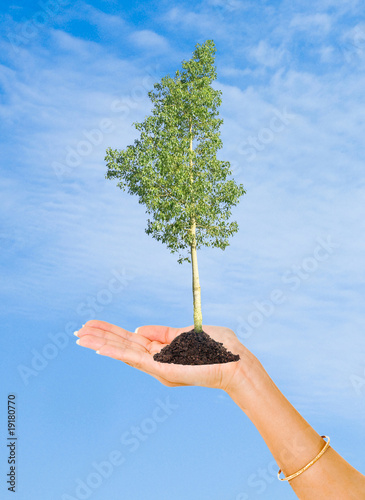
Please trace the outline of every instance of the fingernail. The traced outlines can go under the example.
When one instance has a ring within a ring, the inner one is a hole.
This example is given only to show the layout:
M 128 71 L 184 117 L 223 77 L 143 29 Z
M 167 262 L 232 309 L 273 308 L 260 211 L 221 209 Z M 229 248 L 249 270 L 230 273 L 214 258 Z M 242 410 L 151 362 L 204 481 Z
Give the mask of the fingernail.
M 78 344 L 79 346 L 80 340 L 79 338 L 76 342 L 76 344 Z
M 137 327 L 134 332 L 134 333 L 138 333 L 138 331 L 139 327 Z
M 95 350 L 96 354 L 100 354 L 100 351 L 97 350 L 96 352 Z
M 76 331 L 75 330 L 74 335 L 78 337 L 78 331 Z

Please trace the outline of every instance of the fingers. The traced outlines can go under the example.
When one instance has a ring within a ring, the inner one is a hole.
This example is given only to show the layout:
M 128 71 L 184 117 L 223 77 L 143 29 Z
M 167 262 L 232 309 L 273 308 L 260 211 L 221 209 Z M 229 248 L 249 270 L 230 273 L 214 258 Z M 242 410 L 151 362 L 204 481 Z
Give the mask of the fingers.
M 86 335 L 90 335 L 97 336 L 110 340 L 118 341 L 122 339 L 138 344 L 146 349 L 149 344 L 149 340 L 142 336 L 128 331 L 115 325 L 105 322 L 97 320 L 91 320 L 86 323 L 78 332 L 77 336 L 80 338 Z
M 95 350 L 98 354 L 122 361 L 127 364 L 154 377 L 166 386 L 189 385 L 181 381 L 177 381 L 171 380 L 165 375 L 166 365 L 160 364 L 153 360 L 153 356 L 146 349 L 139 345 L 120 338 L 118 341 L 105 339 L 105 337 L 86 334 L 79 337 L 77 343 L 81 346 Z
M 142 346 L 116 336 L 107 339 L 105 335 L 91 335 L 84 332 L 80 335 L 77 344 L 83 347 L 95 350 L 99 354 L 113 358 L 124 362 L 129 365 L 156 377 L 161 382 L 166 384 L 170 383 L 167 380 L 148 370 L 151 354 Z M 141 359 L 138 353 L 148 353 L 144 359 Z
M 157 342 L 163 344 L 170 344 L 174 338 L 181 333 L 193 329 L 193 325 L 183 328 L 175 328 L 166 326 L 152 325 L 146 325 L 138 327 L 134 333 L 117 326 L 110 323 L 98 320 L 90 320 L 79 330 L 78 335 L 80 337 L 89 334 L 103 336 L 104 338 L 116 340 L 116 336 L 135 342 L 147 348 L 151 342 Z M 158 352 L 159 349 L 155 351 Z
M 97 335 L 85 334 L 80 336 L 78 342 L 77 340 L 78 345 L 92 349 L 98 351 L 102 346 L 109 345 L 125 349 L 130 349 L 143 352 L 148 352 L 146 348 L 137 343 L 131 342 L 118 336 L 114 336 L 117 338 L 107 338 L 102 335 Z

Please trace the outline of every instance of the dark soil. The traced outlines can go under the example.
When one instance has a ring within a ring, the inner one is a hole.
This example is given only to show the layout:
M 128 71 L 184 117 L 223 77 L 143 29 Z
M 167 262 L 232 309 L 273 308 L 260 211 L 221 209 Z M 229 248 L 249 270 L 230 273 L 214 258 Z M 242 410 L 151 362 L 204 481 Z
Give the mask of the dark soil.
M 153 356 L 154 360 L 159 362 L 186 365 L 200 365 L 226 363 L 240 360 L 239 355 L 234 355 L 224 347 L 222 343 L 213 340 L 206 332 L 196 333 L 194 329 L 190 331 L 182 333 L 175 338 L 170 344 L 166 346 L 158 353 Z

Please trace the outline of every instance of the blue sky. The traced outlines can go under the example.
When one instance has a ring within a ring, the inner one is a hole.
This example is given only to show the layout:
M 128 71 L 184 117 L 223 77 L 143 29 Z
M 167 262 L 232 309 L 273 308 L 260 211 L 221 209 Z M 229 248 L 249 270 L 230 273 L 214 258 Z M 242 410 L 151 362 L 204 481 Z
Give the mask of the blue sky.
M 364 257 L 365 250 L 364 149 L 365 18 L 361 1 L 320 0 L 314 5 L 298 0 L 284 1 L 211 0 L 203 2 L 46 1 L 42 2 L 2 3 L 0 52 L 1 208 L 0 226 L 2 342 L 1 365 L 1 498 L 11 498 L 4 485 L 6 474 L 6 400 L 9 393 L 17 394 L 17 498 L 24 500 L 68 500 L 72 498 L 148 500 L 242 500 L 295 498 L 289 487 L 275 480 L 276 465 L 254 427 L 223 392 L 200 388 L 169 388 L 125 365 L 76 347 L 71 333 L 92 317 L 108 321 L 133 331 L 141 324 L 189 325 L 192 321 L 191 272 L 188 264 L 177 265 L 177 257 L 144 233 L 146 214 L 137 201 L 105 179 L 105 149 L 109 146 L 123 148 L 137 138 L 132 122 L 143 120 L 151 108 L 147 93 L 165 74 L 173 75 L 183 59 L 189 59 L 197 42 L 216 41 L 217 87 L 223 91 L 221 111 L 223 148 L 219 157 L 230 161 L 237 181 L 244 183 L 247 193 L 233 213 L 241 228 L 225 251 L 204 249 L 199 254 L 204 324 L 228 325 L 258 357 L 283 391 L 320 434 L 331 435 L 331 445 L 356 467 L 365 472 L 362 444 L 365 436 Z

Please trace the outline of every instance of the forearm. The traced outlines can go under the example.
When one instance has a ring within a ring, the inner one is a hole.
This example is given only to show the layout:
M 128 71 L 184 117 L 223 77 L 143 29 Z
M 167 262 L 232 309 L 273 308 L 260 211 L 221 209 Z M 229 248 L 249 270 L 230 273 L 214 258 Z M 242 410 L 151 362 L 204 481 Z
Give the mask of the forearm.
M 326 443 L 321 437 L 295 409 L 275 385 L 259 362 L 253 364 L 249 371 L 242 369 L 242 381 L 227 391 L 230 396 L 247 415 L 259 431 L 274 457 L 279 467 L 286 477 L 298 471 L 316 457 Z M 365 499 L 365 477 L 351 466 L 330 447 L 319 460 L 303 473 L 289 482 L 300 500 L 336 500 Z

